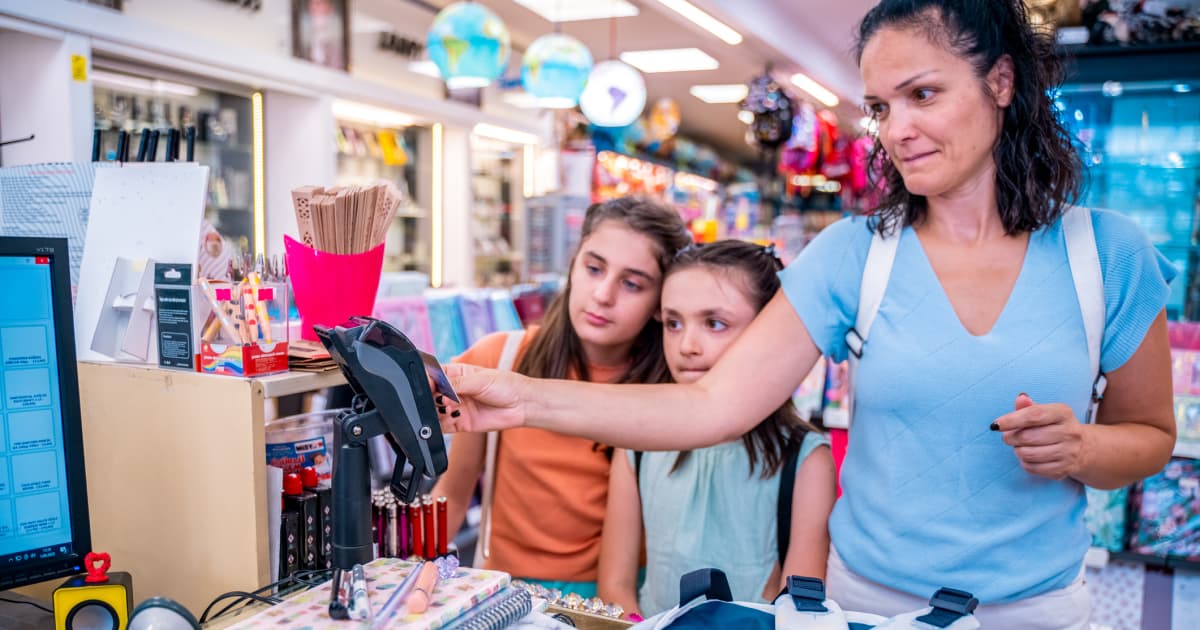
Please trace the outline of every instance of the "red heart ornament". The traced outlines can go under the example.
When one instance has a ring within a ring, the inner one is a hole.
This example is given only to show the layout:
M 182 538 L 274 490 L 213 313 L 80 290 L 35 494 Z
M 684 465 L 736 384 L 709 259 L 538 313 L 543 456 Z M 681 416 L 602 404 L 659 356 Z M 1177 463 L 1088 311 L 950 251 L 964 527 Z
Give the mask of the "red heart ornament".
M 108 553 L 100 552 L 89 552 L 85 557 L 84 564 L 87 574 L 84 581 L 87 583 L 100 583 L 108 581 L 107 572 L 111 565 L 111 558 Z

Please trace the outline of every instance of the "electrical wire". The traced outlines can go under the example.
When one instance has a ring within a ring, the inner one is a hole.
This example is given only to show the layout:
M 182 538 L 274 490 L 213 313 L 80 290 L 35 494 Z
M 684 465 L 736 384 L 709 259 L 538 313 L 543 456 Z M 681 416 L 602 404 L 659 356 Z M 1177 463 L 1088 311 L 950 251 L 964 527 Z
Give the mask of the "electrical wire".
M 53 610 L 33 601 L 19 600 L 11 599 L 0 597 L 0 602 L 6 602 L 16 604 L 22 604 L 32 606 L 48 613 L 53 614 Z
M 238 597 L 244 599 L 249 599 L 270 605 L 278 604 L 281 600 L 271 597 L 264 597 L 251 593 L 243 591 L 231 591 L 221 595 L 214 599 L 204 611 L 198 621 L 202 625 L 208 621 L 208 615 L 216 604 L 225 599 L 233 597 Z
M 233 591 L 223 594 L 212 601 L 206 609 L 200 620 L 201 624 L 223 616 L 239 606 L 243 606 L 255 602 L 266 603 L 272 605 L 280 603 L 281 599 L 263 593 L 277 591 L 281 594 L 292 586 L 302 586 L 309 588 L 319 586 L 331 578 L 332 571 L 327 569 L 298 571 L 287 577 L 249 592 L 239 591 Z M 233 597 L 238 598 L 208 618 L 206 617 L 220 601 Z

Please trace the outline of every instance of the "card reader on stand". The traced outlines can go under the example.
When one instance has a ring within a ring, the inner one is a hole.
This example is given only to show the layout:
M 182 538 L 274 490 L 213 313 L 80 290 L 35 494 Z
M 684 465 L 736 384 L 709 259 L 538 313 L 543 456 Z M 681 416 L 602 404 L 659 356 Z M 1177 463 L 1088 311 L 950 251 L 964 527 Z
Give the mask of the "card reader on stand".
M 447 454 L 423 358 L 409 339 L 390 324 L 373 318 L 357 317 L 351 320 L 352 327 L 314 327 L 315 332 L 341 369 L 355 395 L 351 407 L 343 412 L 334 423 L 334 448 L 332 486 L 333 520 L 332 566 L 334 570 L 329 615 L 337 619 L 367 619 L 372 615 L 360 566 L 372 561 L 370 478 L 367 444 L 369 439 L 383 434 L 397 455 L 389 488 L 401 502 L 410 503 L 417 497 L 424 481 L 433 481 L 448 468 Z

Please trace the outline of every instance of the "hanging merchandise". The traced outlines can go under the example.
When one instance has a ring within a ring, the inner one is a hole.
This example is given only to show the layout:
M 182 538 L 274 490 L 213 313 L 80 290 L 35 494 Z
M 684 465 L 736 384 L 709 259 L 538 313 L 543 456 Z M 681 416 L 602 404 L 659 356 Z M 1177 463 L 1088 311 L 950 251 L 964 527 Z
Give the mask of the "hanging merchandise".
M 849 177 L 851 171 L 850 154 L 852 138 L 840 132 L 836 115 L 831 110 L 823 110 L 817 115 L 829 139 L 829 150 L 822 159 L 821 172 L 825 177 L 831 180 L 839 180 Z
M 781 152 L 779 170 L 786 174 L 800 174 L 813 172 L 820 160 L 820 129 L 816 108 L 810 102 L 802 101 L 797 105 L 792 125 L 792 133 Z
M 521 70 L 521 81 L 525 91 L 536 97 L 538 106 L 546 108 L 563 109 L 573 108 L 577 104 L 593 66 L 593 58 L 587 47 L 576 38 L 560 33 L 551 33 L 537 38 L 529 47 L 524 55 Z
M 793 102 L 768 72 L 749 81 L 747 97 L 741 102 L 741 109 L 751 112 L 755 116 L 749 128 L 752 144 L 767 149 L 774 149 L 788 140 L 792 132 L 792 122 Z
M 598 63 L 592 69 L 579 100 L 579 104 L 585 116 L 594 124 L 601 127 L 626 127 L 638 119 L 644 109 L 646 101 L 646 89 L 643 77 L 637 70 L 621 61 L 611 60 Z
M 427 36 L 427 49 L 430 59 L 434 62 L 447 86 L 452 89 L 471 88 L 482 88 L 499 78 L 507 64 L 511 49 L 509 32 L 504 23 L 487 8 L 473 2 L 458 2 L 447 7 L 437 14 Z
M 656 101 L 649 114 L 648 127 L 648 134 L 651 139 L 661 142 L 673 137 L 678 130 L 681 121 L 679 105 L 670 97 L 664 97 Z
M 850 155 L 851 172 L 849 178 L 849 182 L 852 192 L 860 197 L 866 190 L 869 183 L 869 174 L 868 165 L 870 153 L 873 146 L 873 139 L 868 136 L 861 136 L 854 140 L 851 146 Z

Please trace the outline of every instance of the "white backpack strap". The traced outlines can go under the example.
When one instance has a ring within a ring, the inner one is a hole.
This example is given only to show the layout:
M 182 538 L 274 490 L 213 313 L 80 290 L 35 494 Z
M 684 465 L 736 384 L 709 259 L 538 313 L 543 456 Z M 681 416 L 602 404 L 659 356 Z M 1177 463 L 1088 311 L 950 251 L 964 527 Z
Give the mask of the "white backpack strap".
M 1069 263 L 1084 325 L 1088 352 L 1090 374 L 1093 378 L 1092 397 L 1085 422 L 1089 423 L 1095 421 L 1098 408 L 1108 381 L 1100 369 L 1100 356 L 1106 319 L 1104 289 L 1104 283 L 1090 210 L 1082 207 L 1072 207 L 1066 211 L 1063 217 L 1063 228 Z
M 486 439 L 484 471 L 481 481 L 481 516 L 479 536 L 476 546 L 473 567 L 482 569 L 484 560 L 490 557 L 491 512 L 494 495 L 496 458 L 498 450 L 499 432 L 487 432 Z M 525 334 L 524 329 L 508 333 L 496 369 L 508 371 L 513 369 L 518 351 Z
M 878 312 L 888 284 L 901 235 L 902 229 L 897 229 L 885 237 L 877 232 L 873 233 L 862 276 L 855 326 L 846 333 L 845 341 L 849 349 L 849 390 L 843 414 L 827 414 L 823 421 L 827 428 L 848 428 L 853 412 L 853 403 L 858 363 L 861 358 L 872 326 Z
M 897 230 L 888 236 L 881 236 L 877 231 L 873 234 L 862 277 L 855 327 L 847 333 L 846 340 L 852 355 L 856 358 L 861 358 L 863 349 L 887 288 L 899 241 L 901 230 Z

